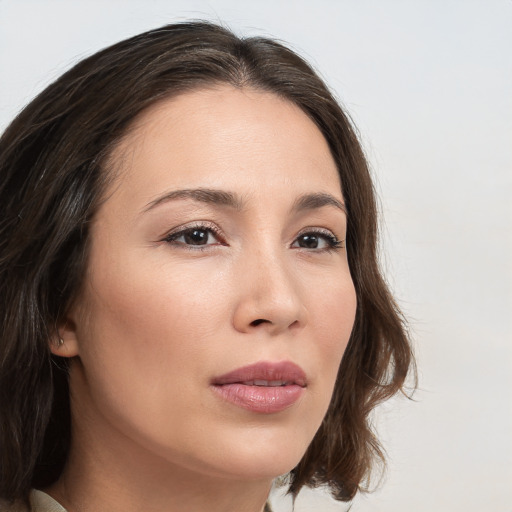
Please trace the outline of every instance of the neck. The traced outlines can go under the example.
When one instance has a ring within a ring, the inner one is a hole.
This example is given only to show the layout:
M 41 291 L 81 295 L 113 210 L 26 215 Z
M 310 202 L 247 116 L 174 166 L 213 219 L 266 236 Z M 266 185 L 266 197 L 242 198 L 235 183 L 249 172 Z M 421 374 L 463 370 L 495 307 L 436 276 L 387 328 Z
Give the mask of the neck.
M 72 448 L 68 463 L 60 479 L 50 488 L 45 491 L 55 498 L 68 512 L 88 512 L 102 510 L 113 512 L 137 512 L 141 510 L 148 512 L 176 512 L 185 510 L 193 512 L 263 512 L 272 482 L 268 479 L 247 481 L 220 477 L 204 474 L 174 466 L 164 461 L 148 461 L 125 452 L 114 463 L 90 450 L 86 453 Z
M 59 480 L 46 491 L 69 512 L 88 512 L 102 510 L 113 512 L 137 512 L 141 510 L 148 512 L 175 512 L 186 510 L 192 512 L 262 512 L 272 484 L 272 479 L 268 478 L 243 480 L 201 471 L 174 464 L 138 445 L 128 442 L 122 433 L 105 430 L 101 432 L 88 428 L 83 421 L 78 429 L 73 427 L 71 448 L 66 466 Z

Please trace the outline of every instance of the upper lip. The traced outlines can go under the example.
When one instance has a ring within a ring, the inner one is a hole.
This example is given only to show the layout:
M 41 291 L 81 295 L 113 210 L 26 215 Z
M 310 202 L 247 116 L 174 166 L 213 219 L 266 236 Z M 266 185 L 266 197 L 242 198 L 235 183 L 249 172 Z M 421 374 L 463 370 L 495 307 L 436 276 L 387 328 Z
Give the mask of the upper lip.
M 255 381 L 279 382 L 290 385 L 294 384 L 302 387 L 306 387 L 307 381 L 306 375 L 303 369 L 295 363 L 289 361 L 273 362 L 263 361 L 241 367 L 213 379 L 212 385 L 223 385 L 237 383 L 252 383 Z

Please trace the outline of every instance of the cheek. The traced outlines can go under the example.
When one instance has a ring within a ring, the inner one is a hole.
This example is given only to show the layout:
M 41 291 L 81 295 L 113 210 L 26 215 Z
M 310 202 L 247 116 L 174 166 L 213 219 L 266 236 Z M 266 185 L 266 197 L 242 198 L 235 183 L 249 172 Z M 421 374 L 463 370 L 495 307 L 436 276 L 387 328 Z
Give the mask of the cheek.
M 151 369 L 150 365 L 161 362 L 164 354 L 172 354 L 172 359 L 165 361 L 180 364 L 182 358 L 191 357 L 199 348 L 195 341 L 201 339 L 215 329 L 215 324 L 220 316 L 220 305 L 213 299 L 211 289 L 200 286 L 190 286 L 194 279 L 180 279 L 180 273 L 175 270 L 171 273 L 152 269 L 144 269 L 139 266 L 130 272 L 111 273 L 103 278 L 96 279 L 90 293 L 88 317 L 94 320 L 87 326 L 85 350 L 101 347 L 101 351 L 105 360 L 105 351 L 115 352 L 121 358 L 131 358 L 142 371 Z
M 340 364 L 351 334 L 355 318 L 357 303 L 354 286 L 350 278 L 346 278 L 339 286 L 330 288 L 317 296 L 316 300 L 312 301 L 314 308 L 311 314 L 314 331 L 318 333 L 315 344 L 321 364 L 321 387 L 325 396 L 322 401 L 328 403 L 333 390 Z
M 334 349 L 340 346 L 340 341 L 347 340 L 351 333 L 354 322 L 357 304 L 356 293 L 351 277 L 347 269 L 343 271 L 342 276 L 336 275 L 332 275 L 328 276 L 315 287 L 310 287 L 308 302 L 310 310 L 310 319 L 313 324 L 315 329 L 319 329 L 327 343 Z
M 230 318 L 228 310 L 229 284 L 222 274 L 213 272 L 205 263 L 197 262 L 193 272 L 177 263 L 171 265 L 140 257 L 133 261 L 128 258 L 117 258 L 122 264 L 113 265 L 104 259 L 96 258 L 96 274 L 90 278 L 87 305 L 89 321 L 82 330 L 80 355 L 95 402 L 102 407 L 117 407 L 127 414 L 139 407 L 156 418 L 170 402 L 180 402 L 180 396 L 196 396 L 198 389 L 207 385 L 212 370 L 211 366 L 217 359 L 229 338 L 220 334 L 226 332 L 226 321 Z M 194 405 L 191 401 L 185 408 L 191 410 Z
M 191 417 L 200 425 L 202 390 L 207 382 L 209 374 L 209 363 L 214 357 L 212 339 L 222 315 L 218 301 L 212 301 L 212 292 L 202 286 L 190 286 L 190 279 L 182 279 L 176 269 L 171 273 L 157 267 L 143 269 L 140 265 L 128 273 L 122 269 L 111 269 L 108 274 L 98 273 L 88 290 L 87 316 L 91 320 L 83 324 L 79 333 L 81 358 L 84 378 L 80 383 L 79 391 L 91 408 L 127 433 L 131 437 L 148 442 L 168 440 L 170 436 L 186 439 L 188 434 L 184 432 L 183 417 Z

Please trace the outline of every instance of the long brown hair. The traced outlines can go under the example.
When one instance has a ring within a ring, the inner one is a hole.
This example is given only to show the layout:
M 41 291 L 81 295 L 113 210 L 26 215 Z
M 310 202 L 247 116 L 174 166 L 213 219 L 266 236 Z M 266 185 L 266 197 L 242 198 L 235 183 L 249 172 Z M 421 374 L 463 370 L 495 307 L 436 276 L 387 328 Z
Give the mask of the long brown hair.
M 327 415 L 299 465 L 290 473 L 290 491 L 295 495 L 305 485 L 328 484 L 337 500 L 351 500 L 367 477 L 374 461 L 383 456 L 369 423 L 369 413 L 378 404 L 402 389 L 413 360 L 404 320 L 384 282 L 377 261 L 377 213 L 373 187 L 365 158 L 351 122 L 320 78 L 303 59 L 279 43 L 263 38 L 240 38 L 221 26 L 203 22 L 170 25 L 124 40 L 80 62 L 34 99 L 13 121 L 0 140 L 0 496 L 7 499 L 26 498 L 30 488 L 48 486 L 60 476 L 69 449 L 70 419 L 66 361 L 52 356 L 48 347 L 56 326 L 79 291 L 87 263 L 89 227 L 110 174 L 107 163 L 110 153 L 139 113 L 161 99 L 215 83 L 270 91 L 297 105 L 315 122 L 327 141 L 339 171 L 348 215 L 348 257 L 358 302 L 355 325 L 338 373 L 336 386 Z

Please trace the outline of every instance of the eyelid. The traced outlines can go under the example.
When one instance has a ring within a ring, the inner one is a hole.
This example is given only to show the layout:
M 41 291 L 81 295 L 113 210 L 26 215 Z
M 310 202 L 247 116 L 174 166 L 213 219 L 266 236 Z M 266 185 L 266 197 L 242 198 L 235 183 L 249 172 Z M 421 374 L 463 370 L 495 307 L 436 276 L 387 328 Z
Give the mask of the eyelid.
M 221 244 L 226 244 L 225 239 L 222 232 L 219 227 L 215 224 L 209 221 L 194 221 L 176 227 L 161 237 L 160 241 L 165 242 L 172 242 L 173 238 L 177 237 L 190 230 L 197 229 L 202 229 L 211 231 L 215 236 Z M 197 248 L 211 245 L 213 244 L 209 244 L 205 246 L 196 246 Z
M 204 250 L 209 247 L 217 245 L 228 245 L 221 229 L 214 223 L 210 221 L 194 221 L 176 227 L 160 238 L 161 242 L 178 245 L 191 250 Z M 309 226 L 300 230 L 295 236 L 291 245 L 293 247 L 300 237 L 309 234 L 316 235 L 324 238 L 324 242 L 328 244 L 328 247 L 322 248 L 313 248 L 309 249 L 301 247 L 298 249 L 305 249 L 309 251 L 327 251 L 345 248 L 345 239 L 340 239 L 332 230 L 316 226 Z M 188 244 L 176 240 L 189 231 L 194 229 L 208 231 L 214 235 L 217 243 L 209 243 L 201 245 Z
M 315 226 L 310 226 L 300 230 L 296 237 L 298 237 L 305 234 L 312 233 L 317 233 L 322 234 L 336 238 L 338 241 L 338 238 L 334 232 L 332 230 Z
M 296 235 L 292 243 L 292 246 L 302 235 L 313 234 L 323 236 L 327 241 L 330 246 L 322 249 L 313 249 L 299 248 L 309 251 L 315 251 L 319 252 L 326 251 L 330 251 L 345 248 L 345 239 L 340 239 L 332 230 L 315 226 L 309 226 L 311 227 L 304 228 Z

